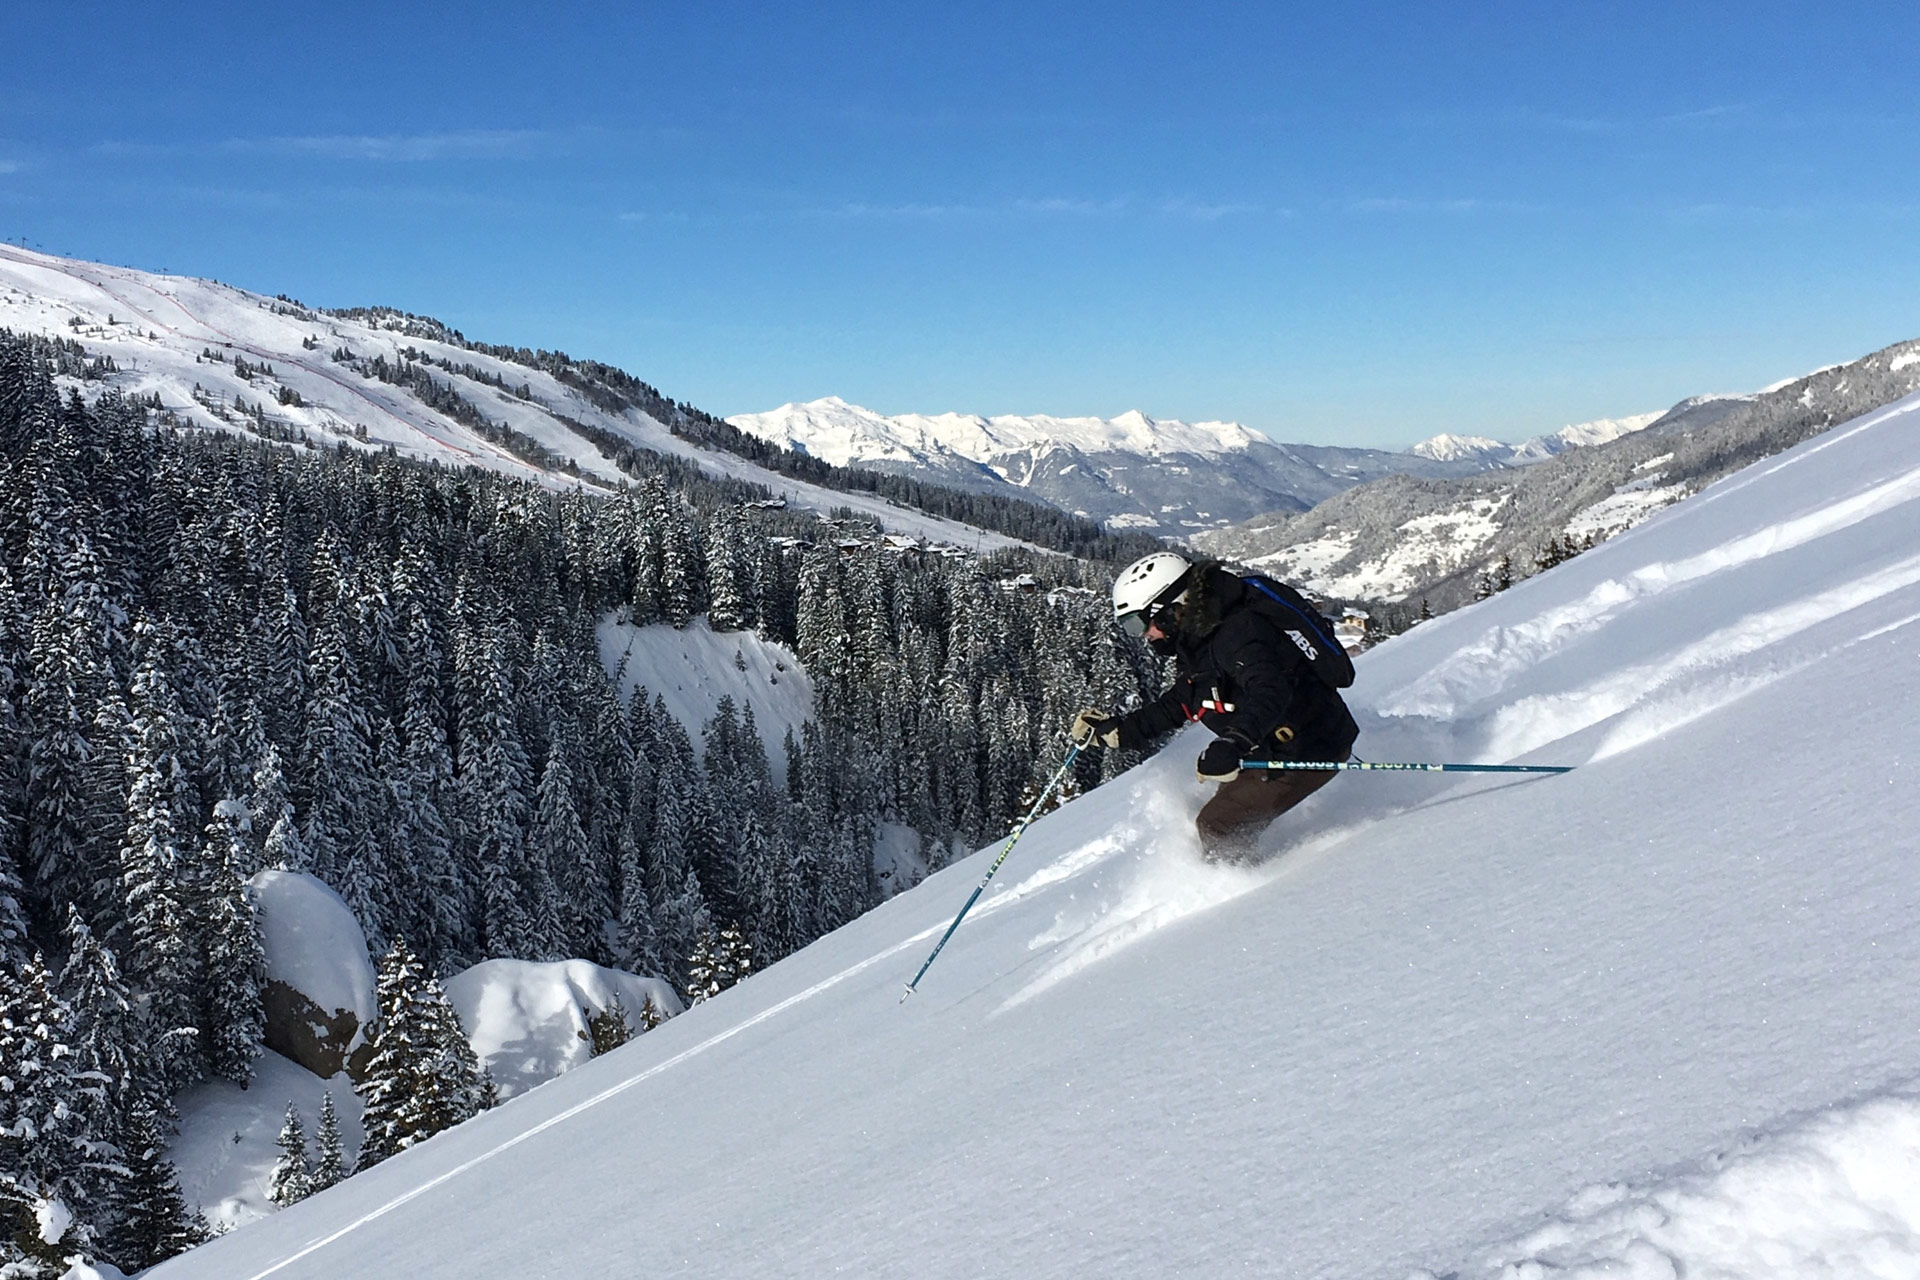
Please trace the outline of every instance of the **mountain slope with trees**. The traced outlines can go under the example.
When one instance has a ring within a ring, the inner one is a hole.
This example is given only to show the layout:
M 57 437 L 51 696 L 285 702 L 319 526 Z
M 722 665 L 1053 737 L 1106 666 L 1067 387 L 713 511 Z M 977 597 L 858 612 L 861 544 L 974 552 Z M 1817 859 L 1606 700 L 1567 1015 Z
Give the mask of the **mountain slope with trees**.
M 1014 494 L 984 495 L 892 475 L 832 467 L 806 455 L 768 445 L 610 365 L 551 351 L 476 342 L 436 320 L 387 307 L 311 308 L 284 295 L 270 298 L 207 280 L 156 274 L 0 246 L 0 327 L 87 343 L 88 358 L 70 357 L 60 376 L 88 385 L 90 399 L 108 389 L 168 410 L 182 423 L 316 448 L 386 449 L 449 465 L 479 467 L 554 487 L 611 490 L 636 479 L 689 471 L 821 514 L 847 509 L 896 531 L 986 550 L 1024 543 L 1097 558 L 1129 559 L 1151 543 L 1139 536 L 1106 534 L 1097 524 Z
M 712 980 L 714 938 L 731 932 L 769 963 L 879 902 L 872 851 L 882 823 L 916 832 L 929 867 L 1001 830 L 1056 755 L 1058 730 L 1077 706 L 1136 696 L 1156 675 L 1144 652 L 1111 636 L 1098 566 L 1011 551 L 990 560 L 890 553 L 876 538 L 805 542 L 815 522 L 761 507 L 738 484 L 683 467 L 601 494 L 337 445 L 312 450 L 193 427 L 146 400 L 61 390 L 62 368 L 98 358 L 65 343 L 0 333 L 0 942 L 8 1030 L 0 1070 L 13 1089 L 0 1116 L 0 1236 L 27 1240 L 54 1204 L 72 1217 L 53 1238 L 133 1266 L 187 1242 L 162 1185 L 137 1206 L 126 1199 L 127 1169 L 166 1180 L 150 1152 L 180 1090 L 211 1074 L 245 1083 L 260 1049 L 261 946 L 245 879 L 266 864 L 315 873 L 338 891 L 396 974 L 445 975 L 482 958 L 585 958 L 670 978 L 684 993 Z M 684 726 L 642 687 L 623 703 L 598 648 L 604 620 L 673 628 L 702 615 L 792 647 L 811 675 L 817 705 L 776 774 L 750 718 L 725 702 L 705 726 Z M 1004 581 L 1023 571 L 1056 589 L 1013 591 Z M 1079 781 L 1090 785 L 1113 766 L 1089 762 Z
M 1333 598 L 1396 602 L 1443 611 L 1483 594 L 1503 575 L 1509 580 L 1563 559 L 1567 551 L 1613 535 L 1741 468 L 1920 388 L 1920 341 L 1914 339 L 1750 396 L 1694 398 L 1681 403 L 1648 426 L 1610 442 L 1568 451 L 1523 469 L 1504 469 L 1452 481 L 1395 476 L 1346 491 L 1302 515 L 1280 511 L 1192 540 L 1202 551 L 1304 584 Z

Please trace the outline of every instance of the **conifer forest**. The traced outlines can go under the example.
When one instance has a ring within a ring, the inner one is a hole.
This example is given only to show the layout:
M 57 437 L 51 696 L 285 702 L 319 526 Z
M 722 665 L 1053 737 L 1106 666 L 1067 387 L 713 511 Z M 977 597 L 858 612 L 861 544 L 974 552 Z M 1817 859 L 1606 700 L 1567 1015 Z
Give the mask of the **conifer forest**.
M 109 393 L 91 402 L 54 381 L 78 357 L 52 341 L 0 333 L 0 991 L 0 1233 L 21 1276 L 46 1259 L 48 1205 L 75 1218 L 65 1231 L 130 1272 L 190 1245 L 201 1231 L 160 1156 L 179 1091 L 210 1075 L 246 1083 L 262 1050 L 263 945 L 247 880 L 267 867 L 315 874 L 347 902 L 382 965 L 364 1164 L 487 1105 L 487 1091 L 439 996 L 438 980 L 486 958 L 580 959 L 666 979 L 690 999 L 712 990 L 714 938 L 732 936 L 758 968 L 839 926 L 881 900 L 872 852 L 882 823 L 912 829 L 929 868 L 1002 835 L 1059 761 L 1073 710 L 1122 703 L 1158 683 L 1150 655 L 1106 625 L 1106 565 L 1039 553 L 921 559 L 749 500 L 745 487 L 667 463 L 612 495 L 564 490 L 347 447 L 320 449 L 177 427 L 158 406 Z M 624 703 L 595 638 L 605 619 L 682 628 L 701 614 L 714 631 L 756 631 L 793 649 L 815 686 L 815 716 L 771 759 L 750 714 L 727 699 L 705 726 L 683 726 L 645 686 Z M 332 1169 L 319 1178 L 295 1161 L 278 1175 L 291 1199 L 342 1175 L 336 1134 Z M 1082 761 L 1082 786 L 1127 761 Z M 438 1073 L 444 1087 L 406 1086 L 402 1072 Z

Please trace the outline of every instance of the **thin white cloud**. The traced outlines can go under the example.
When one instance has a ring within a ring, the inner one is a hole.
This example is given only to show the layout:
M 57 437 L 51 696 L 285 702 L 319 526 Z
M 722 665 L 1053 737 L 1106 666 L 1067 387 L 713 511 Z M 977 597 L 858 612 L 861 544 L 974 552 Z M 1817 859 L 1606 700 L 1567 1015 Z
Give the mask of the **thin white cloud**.
M 994 211 L 989 206 L 923 202 L 877 203 L 854 201 L 838 205 L 824 211 L 828 216 L 848 218 L 901 219 L 940 219 L 983 216 Z
M 1182 197 L 1163 200 L 1158 204 L 1158 211 L 1165 215 L 1207 222 L 1217 221 L 1229 217 L 1260 213 L 1266 211 L 1263 206 L 1249 202 L 1207 202 Z
M 1526 202 L 1469 197 L 1459 198 L 1393 197 L 1364 197 L 1346 201 L 1342 207 L 1351 212 L 1366 214 L 1405 214 L 1414 215 L 1437 214 L 1458 216 L 1485 213 L 1536 212 L 1544 206 Z
M 1125 211 L 1130 203 L 1126 197 L 1101 200 L 1066 197 L 1020 198 L 1013 202 L 1013 208 L 1020 212 L 1054 215 L 1111 216 Z
M 613 215 L 620 222 L 632 224 L 700 219 L 775 221 L 784 219 L 924 222 L 1102 219 L 1145 216 L 1212 222 L 1230 217 L 1258 214 L 1291 218 L 1296 211 L 1244 201 L 1205 201 L 1187 197 L 1169 197 L 1155 200 L 1124 196 L 1097 198 L 1062 196 L 1025 196 L 984 202 L 849 200 L 829 205 L 794 205 L 789 207 L 716 209 L 701 214 L 684 211 L 628 210 Z
M 183 155 L 233 155 L 300 156 L 324 159 L 386 163 L 410 163 L 463 159 L 501 159 L 526 158 L 559 150 L 563 135 L 541 130 L 476 130 L 431 133 L 282 135 L 161 143 L 108 140 L 88 147 L 93 154 L 117 157 L 167 157 Z
M 0 159 L 0 175 L 7 175 L 21 172 L 24 166 L 19 162 L 10 160 Z
M 320 135 L 235 139 L 223 144 L 230 150 L 305 155 L 331 159 L 389 162 L 418 162 L 451 159 L 495 158 L 521 158 L 545 149 L 554 135 L 535 130 L 481 130 L 438 133 L 371 135 Z

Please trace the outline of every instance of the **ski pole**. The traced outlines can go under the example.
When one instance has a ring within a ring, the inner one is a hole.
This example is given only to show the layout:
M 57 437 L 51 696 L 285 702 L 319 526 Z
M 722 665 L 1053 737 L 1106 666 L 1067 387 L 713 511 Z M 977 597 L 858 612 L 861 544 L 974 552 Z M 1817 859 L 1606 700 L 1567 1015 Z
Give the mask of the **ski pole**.
M 1347 761 L 1343 762 L 1305 762 L 1262 760 L 1242 761 L 1242 770 L 1257 769 L 1319 771 L 1353 770 L 1499 773 L 1534 773 L 1557 774 L 1572 771 L 1572 766 L 1452 763 Z
M 1081 744 L 1074 743 L 1058 769 L 1031 808 L 1012 831 L 1002 849 L 912 980 L 906 986 L 901 1003 L 915 993 L 918 984 L 1007 857 L 1029 824 L 1034 820 L 1063 779 L 1081 751 Z

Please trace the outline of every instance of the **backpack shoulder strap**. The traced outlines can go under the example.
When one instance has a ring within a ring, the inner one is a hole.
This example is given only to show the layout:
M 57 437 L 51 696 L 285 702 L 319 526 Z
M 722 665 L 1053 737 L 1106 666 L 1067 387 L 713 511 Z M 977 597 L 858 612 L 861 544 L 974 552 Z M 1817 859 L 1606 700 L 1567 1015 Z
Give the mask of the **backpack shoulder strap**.
M 1244 577 L 1242 581 L 1256 592 L 1256 605 L 1264 603 L 1270 607 L 1263 610 L 1276 622 L 1300 650 L 1315 673 L 1329 688 L 1337 690 L 1351 686 L 1356 675 L 1351 659 L 1335 636 L 1333 626 L 1296 589 L 1256 574 Z

